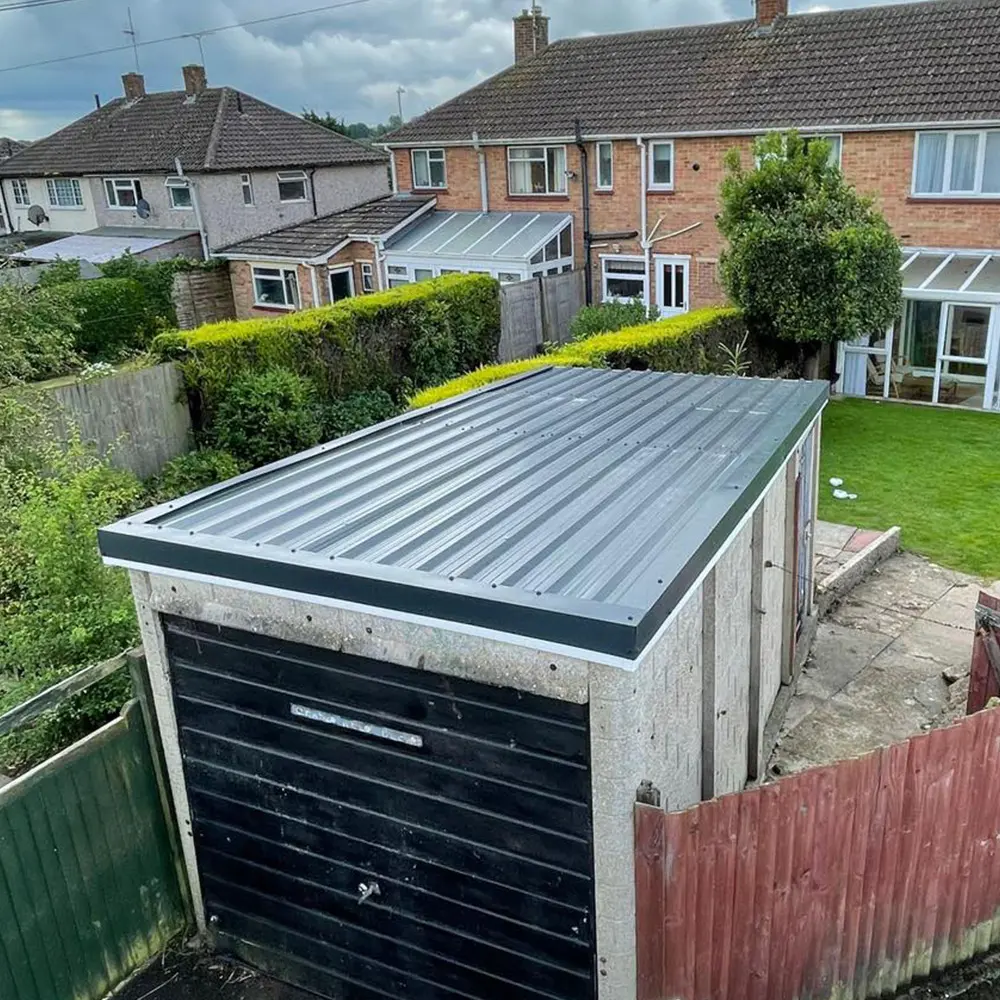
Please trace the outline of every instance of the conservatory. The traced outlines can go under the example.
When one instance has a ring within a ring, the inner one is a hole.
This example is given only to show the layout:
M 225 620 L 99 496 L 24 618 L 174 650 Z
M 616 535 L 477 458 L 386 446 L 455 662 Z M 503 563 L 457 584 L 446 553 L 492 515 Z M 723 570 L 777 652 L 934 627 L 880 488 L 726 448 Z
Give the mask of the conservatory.
M 910 249 L 905 251 L 902 268 L 904 309 L 898 321 L 883 334 L 840 346 L 838 371 L 842 373 L 838 390 L 848 396 L 874 396 L 955 405 L 977 409 L 1000 410 L 1000 251 Z
M 560 213 L 435 211 L 400 235 L 386 246 L 386 266 L 389 287 L 395 287 L 452 273 L 482 273 L 491 275 L 503 283 L 513 283 L 572 270 L 574 265 L 573 236 L 573 215 Z

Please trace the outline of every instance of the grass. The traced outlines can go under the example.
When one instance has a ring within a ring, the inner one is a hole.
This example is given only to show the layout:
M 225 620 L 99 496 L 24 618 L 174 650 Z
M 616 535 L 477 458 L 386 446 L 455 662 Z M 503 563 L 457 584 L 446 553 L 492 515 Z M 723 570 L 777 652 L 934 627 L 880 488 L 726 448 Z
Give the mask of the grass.
M 819 514 L 821 519 L 883 530 L 898 524 L 903 530 L 903 546 L 942 565 L 994 581 L 1000 578 L 1000 415 L 860 400 L 841 400 L 830 403 L 824 418 Z M 833 477 L 843 478 L 847 492 L 859 494 L 858 501 L 836 501 L 829 480 Z

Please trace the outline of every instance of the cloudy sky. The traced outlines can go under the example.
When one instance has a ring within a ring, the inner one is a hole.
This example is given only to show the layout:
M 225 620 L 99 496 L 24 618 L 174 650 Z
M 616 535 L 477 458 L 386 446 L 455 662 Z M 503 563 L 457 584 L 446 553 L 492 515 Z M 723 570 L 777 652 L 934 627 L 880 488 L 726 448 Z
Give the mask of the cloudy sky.
M 306 106 L 355 121 L 382 122 L 396 110 L 396 87 L 405 87 L 404 114 L 412 117 L 504 67 L 512 61 L 511 18 L 528 0 L 353 0 L 353 5 L 203 36 L 209 83 L 230 85 L 298 113 Z M 121 74 L 135 68 L 131 50 L 29 68 L 23 65 L 124 45 L 129 7 L 140 40 L 144 42 L 322 6 L 325 0 L 152 0 L 30 0 L 34 9 L 7 10 L 16 0 L 0 0 L 0 134 L 28 140 L 48 134 L 92 109 L 95 92 L 106 100 L 119 95 Z M 553 38 L 746 17 L 753 8 L 748 0 L 544 0 Z M 139 60 L 150 90 L 179 89 L 181 64 L 200 61 L 197 41 L 188 38 L 141 46 Z M 792 12 L 864 5 L 864 0 L 792 0 Z

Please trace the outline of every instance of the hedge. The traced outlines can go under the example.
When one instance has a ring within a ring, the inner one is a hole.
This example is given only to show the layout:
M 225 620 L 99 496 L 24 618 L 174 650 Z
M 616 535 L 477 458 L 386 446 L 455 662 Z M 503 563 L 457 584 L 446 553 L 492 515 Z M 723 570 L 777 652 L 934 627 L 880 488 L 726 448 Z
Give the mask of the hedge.
M 193 330 L 160 335 L 152 347 L 161 358 L 179 360 L 203 428 L 210 424 L 228 388 L 241 375 L 282 367 L 312 380 L 323 402 L 332 402 L 364 392 L 383 391 L 401 401 L 416 390 L 435 385 L 496 359 L 500 335 L 500 305 L 498 284 L 485 275 L 453 275 L 278 318 L 220 322 Z
M 410 400 L 411 408 L 420 408 L 531 370 L 552 365 L 622 369 L 716 373 L 723 372 L 725 360 L 720 351 L 720 345 L 737 346 L 747 332 L 741 312 L 732 308 L 712 308 L 692 312 L 673 318 L 596 336 L 569 344 L 547 355 L 512 363 L 485 367 L 415 395 Z M 751 361 L 756 374 L 774 374 L 778 361 L 766 351 L 754 346 L 751 350 Z
M 74 281 L 57 285 L 41 293 L 53 296 L 77 315 L 79 326 L 75 336 L 77 350 L 90 361 L 118 361 L 126 352 L 146 349 L 156 331 L 157 317 L 144 288 L 139 282 L 128 278 L 100 278 L 102 279 Z

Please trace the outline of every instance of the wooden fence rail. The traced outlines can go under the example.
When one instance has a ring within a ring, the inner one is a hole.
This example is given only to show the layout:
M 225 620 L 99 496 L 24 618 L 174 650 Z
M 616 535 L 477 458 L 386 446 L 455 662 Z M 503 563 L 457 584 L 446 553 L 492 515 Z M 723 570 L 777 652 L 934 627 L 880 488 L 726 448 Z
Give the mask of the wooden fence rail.
M 918 978 L 981 954 L 1000 943 L 1000 710 L 990 710 L 864 757 L 813 770 L 673 815 L 645 805 L 636 805 L 638 1000 L 796 1000 L 800 998 L 850 1000 L 889 994 Z

